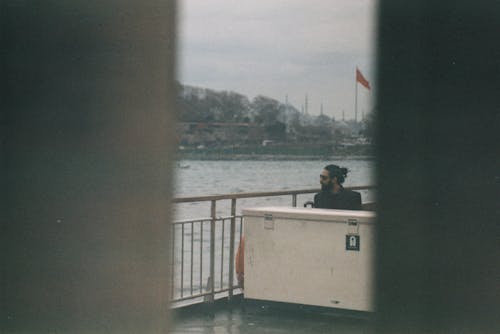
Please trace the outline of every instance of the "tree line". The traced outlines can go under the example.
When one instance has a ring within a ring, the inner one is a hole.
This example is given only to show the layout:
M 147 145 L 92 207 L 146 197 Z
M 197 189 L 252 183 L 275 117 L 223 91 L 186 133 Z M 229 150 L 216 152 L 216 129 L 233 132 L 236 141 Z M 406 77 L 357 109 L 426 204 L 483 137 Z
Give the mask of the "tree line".
M 178 117 L 181 122 L 224 123 L 250 123 L 263 127 L 268 139 L 287 141 L 310 141 L 319 138 L 329 140 L 336 136 L 332 130 L 335 119 L 324 114 L 317 116 L 305 115 L 292 105 L 285 104 L 273 98 L 261 95 L 257 96 L 251 100 L 245 95 L 231 91 L 219 91 L 203 88 L 184 85 L 176 82 Z M 342 136 L 342 132 L 337 135 Z

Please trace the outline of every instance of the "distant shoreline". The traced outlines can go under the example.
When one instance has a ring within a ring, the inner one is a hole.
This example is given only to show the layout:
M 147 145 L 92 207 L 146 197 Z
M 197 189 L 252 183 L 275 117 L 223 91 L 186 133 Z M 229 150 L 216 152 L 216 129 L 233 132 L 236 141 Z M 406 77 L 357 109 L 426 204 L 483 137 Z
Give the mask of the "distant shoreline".
M 231 154 L 209 153 L 190 153 L 186 154 L 177 154 L 177 160 L 201 160 L 210 161 L 223 160 L 246 161 L 244 160 L 253 161 L 286 161 L 284 160 L 293 161 L 298 161 L 317 160 L 321 161 L 330 160 L 373 160 L 375 159 L 374 155 L 359 155 L 355 154 L 335 155 L 300 155 L 278 154 Z

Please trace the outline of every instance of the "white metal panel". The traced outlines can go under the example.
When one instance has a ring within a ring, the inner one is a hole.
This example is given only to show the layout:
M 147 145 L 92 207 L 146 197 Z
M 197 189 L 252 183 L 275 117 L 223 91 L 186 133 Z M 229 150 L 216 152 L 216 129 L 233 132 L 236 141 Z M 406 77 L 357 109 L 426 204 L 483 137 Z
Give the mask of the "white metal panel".
M 374 222 L 375 216 L 374 212 L 318 209 L 305 209 L 278 207 L 267 207 L 243 210 L 245 225 L 244 229 L 245 239 L 245 298 L 258 299 L 366 311 L 373 311 L 373 288 Z M 359 250 L 346 250 L 346 235 L 359 235 Z M 356 221 L 357 225 L 348 224 L 349 220 Z

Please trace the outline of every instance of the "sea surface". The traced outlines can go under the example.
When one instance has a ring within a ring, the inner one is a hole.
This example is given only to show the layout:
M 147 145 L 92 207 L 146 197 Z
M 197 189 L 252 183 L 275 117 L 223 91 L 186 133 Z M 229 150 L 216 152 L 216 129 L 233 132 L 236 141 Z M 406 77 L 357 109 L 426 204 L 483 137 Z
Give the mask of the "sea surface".
M 228 161 L 180 160 L 175 170 L 175 182 L 174 197 L 187 197 L 250 192 L 260 192 L 319 188 L 319 175 L 324 166 L 328 164 L 337 164 L 350 170 L 343 186 L 355 186 L 374 185 L 374 159 L 346 158 L 339 160 L 320 160 L 302 161 L 298 160 L 280 161 Z M 175 205 L 175 220 L 197 218 L 210 216 L 210 203 L 201 203 L 179 204 Z M 256 199 L 242 199 L 237 201 L 237 213 L 246 207 L 265 205 L 291 206 L 292 200 L 291 196 L 281 196 Z M 230 216 L 230 201 L 218 201 L 217 206 L 217 216 Z M 361 191 L 363 202 L 375 201 L 375 191 Z M 298 196 L 297 205 L 301 206 L 305 202 L 313 199 L 314 193 Z

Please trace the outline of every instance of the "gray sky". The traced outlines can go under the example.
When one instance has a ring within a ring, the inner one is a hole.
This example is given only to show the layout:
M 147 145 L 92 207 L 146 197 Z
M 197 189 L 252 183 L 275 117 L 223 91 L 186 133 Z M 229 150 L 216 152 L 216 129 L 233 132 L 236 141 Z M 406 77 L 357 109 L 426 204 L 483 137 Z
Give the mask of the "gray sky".
M 358 120 L 363 110 L 366 114 L 371 108 L 374 91 L 373 82 L 375 0 L 253 0 L 249 1 L 223 0 L 180 0 L 178 77 L 181 83 L 219 90 L 232 90 L 246 95 L 251 99 L 258 95 L 265 95 L 284 102 L 287 94 L 290 103 L 300 110 L 308 92 L 310 114 L 319 114 L 321 101 L 326 114 L 340 120 L 344 109 L 346 119 L 354 118 L 355 70 L 357 66 L 373 87 L 370 92 L 358 84 Z

